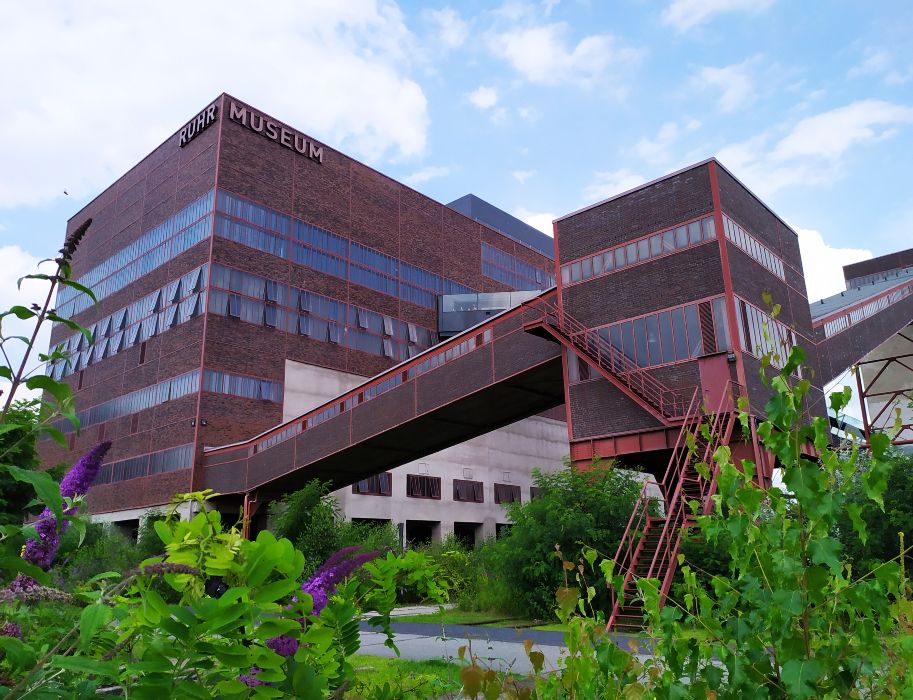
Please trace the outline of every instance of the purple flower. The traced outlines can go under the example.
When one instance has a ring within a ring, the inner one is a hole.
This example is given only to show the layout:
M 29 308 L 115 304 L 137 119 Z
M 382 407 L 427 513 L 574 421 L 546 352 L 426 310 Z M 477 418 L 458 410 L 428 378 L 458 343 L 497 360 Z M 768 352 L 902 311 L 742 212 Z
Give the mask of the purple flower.
M 22 640 L 22 632 L 20 626 L 13 622 L 8 622 L 1 626 L 0 627 L 0 637 L 6 636 L 9 637 L 13 637 Z
M 273 650 L 277 654 L 284 657 L 292 656 L 297 652 L 299 644 L 297 640 L 287 635 L 282 635 L 270 639 L 266 642 L 266 646 Z
M 357 547 L 349 547 L 336 551 L 302 586 L 302 591 L 310 595 L 313 600 L 312 615 L 319 615 L 321 610 L 326 606 L 328 599 L 335 591 L 338 584 L 363 564 L 379 556 L 380 552 L 364 552 L 355 554 L 361 548 Z
M 68 527 L 69 521 L 63 521 L 58 533 L 56 518 L 50 509 L 46 507 L 34 524 L 39 539 L 27 541 L 23 555 L 24 559 L 44 569 L 50 568 L 60 544 L 60 534 Z M 79 460 L 66 475 L 60 485 L 61 496 L 72 498 L 86 493 L 95 481 L 103 459 L 111 445 L 110 440 L 97 445 Z M 65 511 L 69 515 L 75 514 L 76 508 L 70 508 Z
M 238 677 L 240 681 L 250 687 L 257 686 L 266 685 L 266 683 L 256 678 L 256 674 L 262 670 L 257 667 L 252 667 L 249 672 L 249 675 L 245 674 Z

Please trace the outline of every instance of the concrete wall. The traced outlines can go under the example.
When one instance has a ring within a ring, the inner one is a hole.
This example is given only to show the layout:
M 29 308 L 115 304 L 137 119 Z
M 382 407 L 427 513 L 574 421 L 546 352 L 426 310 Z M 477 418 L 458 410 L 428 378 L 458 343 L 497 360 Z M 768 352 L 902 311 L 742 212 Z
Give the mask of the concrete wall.
M 351 488 L 340 489 L 334 493 L 347 518 L 389 520 L 397 526 L 411 520 L 435 523 L 433 534 L 435 540 L 453 532 L 455 522 L 477 524 L 477 538 L 494 537 L 497 524 L 507 524 L 505 508 L 494 501 L 494 483 L 520 485 L 522 502 L 529 501 L 532 468 L 553 472 L 562 466 L 562 458 L 569 453 L 566 425 L 563 421 L 535 416 L 392 470 L 392 496 L 354 494 Z M 287 420 L 312 409 L 361 382 L 363 378 L 356 375 L 286 360 L 283 419 Z M 422 474 L 441 478 L 441 500 L 406 497 L 407 474 Z M 484 482 L 484 502 L 479 504 L 453 501 L 453 478 Z

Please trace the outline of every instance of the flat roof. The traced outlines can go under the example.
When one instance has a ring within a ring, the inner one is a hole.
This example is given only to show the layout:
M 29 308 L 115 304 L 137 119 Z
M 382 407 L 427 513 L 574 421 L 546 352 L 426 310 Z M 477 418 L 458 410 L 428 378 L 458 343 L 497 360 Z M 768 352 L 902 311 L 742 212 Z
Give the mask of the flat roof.
M 903 281 L 913 279 L 913 266 L 897 272 L 896 276 L 847 290 L 818 301 L 810 303 L 811 314 L 813 321 L 831 314 L 843 308 L 851 306 L 890 289 Z
M 447 204 L 448 207 L 460 213 L 486 225 L 550 258 L 554 258 L 554 242 L 553 238 L 477 196 L 471 193 L 463 196 Z

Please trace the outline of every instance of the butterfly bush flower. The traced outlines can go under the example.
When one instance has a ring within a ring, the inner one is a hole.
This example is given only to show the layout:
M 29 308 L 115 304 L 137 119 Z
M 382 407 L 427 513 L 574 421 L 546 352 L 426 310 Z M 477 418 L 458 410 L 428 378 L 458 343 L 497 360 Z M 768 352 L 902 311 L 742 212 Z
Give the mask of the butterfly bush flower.
M 6 636 L 9 637 L 13 637 L 22 640 L 22 632 L 20 626 L 13 622 L 8 622 L 0 626 L 0 637 Z
M 44 569 L 50 568 L 60 544 L 60 534 L 69 526 L 69 521 L 63 521 L 58 533 L 56 518 L 50 509 L 45 508 L 34 525 L 39 539 L 28 540 L 23 552 L 23 558 L 31 563 Z M 96 446 L 80 459 L 66 475 L 60 485 L 61 495 L 66 498 L 74 498 L 85 494 L 94 483 L 105 455 L 111 447 L 111 441 L 105 441 Z M 65 514 L 71 515 L 76 512 L 76 507 L 66 509 Z
M 379 552 L 364 552 L 358 553 L 360 548 L 356 546 L 341 549 L 334 553 L 302 586 L 302 591 L 310 595 L 313 600 L 312 614 L 319 616 L 321 610 L 326 606 L 328 599 L 335 591 L 338 584 L 363 564 L 379 556 Z
M 326 606 L 328 599 L 335 591 L 338 584 L 363 564 L 379 556 L 379 552 L 359 552 L 360 548 L 356 546 L 341 549 L 334 553 L 302 586 L 302 591 L 312 596 L 313 602 L 312 614 L 319 616 L 320 611 Z M 266 645 L 280 656 L 287 657 L 294 655 L 298 649 L 299 644 L 297 640 L 287 634 L 268 639 Z M 249 686 L 256 686 L 265 684 L 255 676 L 261 670 L 253 666 L 247 674 L 239 676 L 239 680 Z

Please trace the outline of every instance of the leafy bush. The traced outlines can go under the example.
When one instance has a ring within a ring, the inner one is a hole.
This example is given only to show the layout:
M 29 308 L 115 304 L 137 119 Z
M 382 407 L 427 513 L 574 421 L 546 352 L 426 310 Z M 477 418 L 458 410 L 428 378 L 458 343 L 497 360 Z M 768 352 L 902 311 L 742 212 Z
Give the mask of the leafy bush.
M 850 480 L 846 509 L 838 515 L 836 533 L 848 559 L 861 574 L 882 562 L 897 558 L 900 553 L 900 542 L 899 533 L 903 533 L 906 542 L 913 542 L 913 454 L 892 453 L 890 457 L 891 469 L 883 496 L 883 508 L 868 496 L 863 476 L 867 473 L 867 466 L 864 462 L 854 478 Z M 857 537 L 853 526 L 852 517 L 859 517 L 865 524 L 868 537 L 864 543 Z M 905 554 L 907 567 L 913 566 L 913 556 L 909 551 Z
M 594 461 L 588 470 L 571 469 L 569 465 L 563 470 L 553 473 L 534 472 L 533 480 L 539 491 L 538 497 L 527 503 L 513 503 L 508 506 L 508 515 L 513 525 L 505 536 L 485 547 L 484 561 L 504 583 L 514 604 L 510 611 L 537 619 L 552 619 L 554 614 L 554 590 L 561 582 L 561 573 L 554 568 L 555 547 L 574 557 L 584 543 L 601 551 L 613 554 L 625 530 L 635 501 L 641 491 L 641 484 L 629 474 L 612 468 L 611 464 Z

